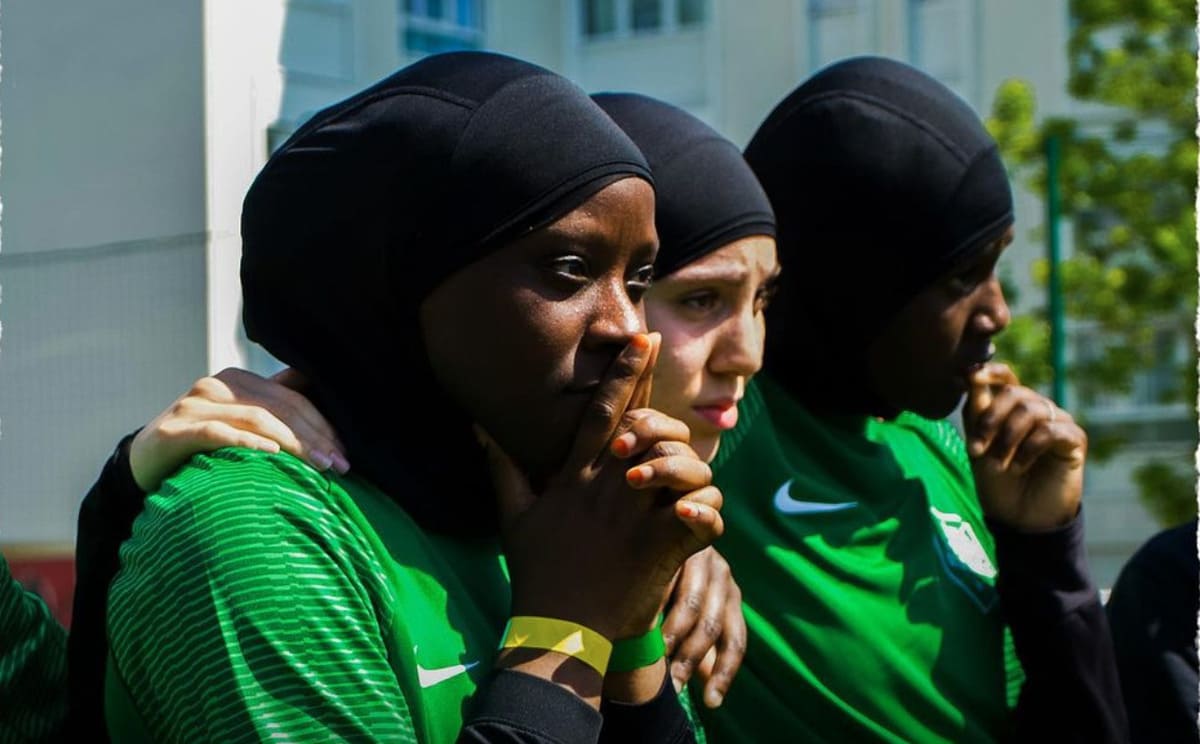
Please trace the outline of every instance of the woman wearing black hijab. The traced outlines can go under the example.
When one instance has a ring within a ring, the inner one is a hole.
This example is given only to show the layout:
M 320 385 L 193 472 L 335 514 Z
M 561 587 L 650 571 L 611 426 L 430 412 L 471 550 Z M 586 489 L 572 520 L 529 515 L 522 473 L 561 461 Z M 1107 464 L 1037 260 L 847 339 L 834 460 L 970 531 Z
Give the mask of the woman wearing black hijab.
M 739 575 L 750 634 L 746 661 L 723 707 L 706 722 L 713 739 L 735 741 L 995 741 L 1019 734 L 1038 740 L 1113 741 L 1127 736 L 1103 612 L 1085 566 L 1080 501 L 1087 437 L 1066 412 L 1018 382 L 1007 368 L 991 363 L 991 339 L 1010 319 L 993 267 L 1012 235 L 1012 198 L 995 144 L 967 105 L 931 77 L 891 59 L 857 58 L 824 68 L 780 103 L 760 127 L 745 153 L 777 213 L 781 290 L 771 306 L 764 369 L 742 403 L 741 418 L 712 465 L 726 498 L 727 533 L 719 546 Z M 945 419 L 965 397 L 966 443 Z
M 121 554 L 122 566 L 109 595 L 108 726 L 114 738 L 323 741 L 340 738 L 392 741 L 627 739 L 685 741 L 692 733 L 660 660 L 623 675 L 606 674 L 613 639 L 635 639 L 653 627 L 666 588 L 683 560 L 721 533 L 720 494 L 708 485 L 709 470 L 686 445 L 686 426 L 646 407 L 657 339 L 645 335 L 640 307 L 656 245 L 649 171 L 638 150 L 580 90 L 544 69 L 497 55 L 467 53 L 430 57 L 314 117 L 273 156 L 250 189 L 243 211 L 245 324 L 249 335 L 308 378 L 315 403 L 337 430 L 355 467 L 349 476 L 320 472 L 288 456 L 229 449 L 196 458 L 150 498 Z
M 768 199 L 736 146 L 700 120 L 675 106 L 638 94 L 603 92 L 592 97 L 632 139 L 647 159 L 656 182 L 655 220 L 661 244 L 655 263 L 655 281 L 645 299 L 647 324 L 662 337 L 662 349 L 655 366 L 651 406 L 688 424 L 692 449 L 708 462 L 718 453 L 722 436 L 737 423 L 738 405 L 749 379 L 761 368 L 765 330 L 764 312 L 779 273 L 774 240 L 775 223 Z M 703 701 L 708 708 L 719 707 L 745 652 L 745 627 L 735 582 L 714 580 L 730 574 L 727 562 L 711 547 L 698 558 L 709 558 L 709 575 L 685 569 L 674 592 L 674 605 L 662 628 L 672 654 L 672 676 L 680 683 L 697 670 L 703 679 Z M 691 618 L 700 632 L 687 632 Z

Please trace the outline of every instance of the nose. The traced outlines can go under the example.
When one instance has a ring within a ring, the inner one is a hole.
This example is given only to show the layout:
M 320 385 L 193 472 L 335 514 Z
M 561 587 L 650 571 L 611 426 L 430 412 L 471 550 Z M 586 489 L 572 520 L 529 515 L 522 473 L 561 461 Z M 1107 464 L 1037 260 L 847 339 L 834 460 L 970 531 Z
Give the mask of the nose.
M 643 304 L 631 297 L 623 278 L 618 281 L 605 282 L 597 288 L 596 299 L 587 328 L 585 343 L 594 347 L 613 345 L 623 347 L 629 342 L 634 334 L 646 332 Z
M 979 304 L 974 315 L 976 328 L 979 332 L 991 335 L 998 334 L 1008 326 L 1011 319 L 1010 311 L 1005 299 L 999 279 L 994 275 L 983 285 Z
M 761 313 L 755 313 L 752 303 L 730 318 L 719 330 L 719 336 L 714 347 L 709 366 L 713 374 L 719 374 L 749 377 L 755 374 L 761 369 L 764 351 L 765 331 L 765 323 Z

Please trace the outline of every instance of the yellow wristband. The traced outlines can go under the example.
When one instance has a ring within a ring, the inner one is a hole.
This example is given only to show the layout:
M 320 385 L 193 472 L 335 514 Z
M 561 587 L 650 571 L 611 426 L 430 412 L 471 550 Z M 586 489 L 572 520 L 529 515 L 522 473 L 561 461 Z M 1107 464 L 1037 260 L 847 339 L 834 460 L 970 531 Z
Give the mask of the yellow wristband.
M 590 628 L 567 621 L 537 616 L 514 616 L 509 620 L 499 648 L 533 648 L 553 651 L 579 659 L 593 668 L 603 676 L 606 672 L 612 649 L 611 641 Z

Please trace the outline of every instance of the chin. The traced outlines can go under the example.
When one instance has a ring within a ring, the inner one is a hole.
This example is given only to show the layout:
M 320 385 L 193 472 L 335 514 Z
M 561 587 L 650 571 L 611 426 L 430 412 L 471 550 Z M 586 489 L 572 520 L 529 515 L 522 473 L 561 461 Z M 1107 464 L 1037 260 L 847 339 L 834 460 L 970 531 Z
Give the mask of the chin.
M 942 419 L 948 417 L 958 408 L 965 394 L 958 390 L 939 396 L 935 399 L 930 399 L 919 405 L 915 405 L 909 409 L 927 419 Z
M 693 433 L 690 445 L 701 460 L 710 463 L 715 457 L 719 447 L 720 439 L 720 435 L 710 436 L 697 436 Z

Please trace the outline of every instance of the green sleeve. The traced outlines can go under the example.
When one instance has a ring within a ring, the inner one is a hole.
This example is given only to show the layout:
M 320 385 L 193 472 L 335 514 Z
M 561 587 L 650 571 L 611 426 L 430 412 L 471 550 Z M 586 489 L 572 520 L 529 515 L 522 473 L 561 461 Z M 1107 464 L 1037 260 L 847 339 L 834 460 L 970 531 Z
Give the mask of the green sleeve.
M 66 711 L 66 634 L 39 597 L 28 592 L 12 577 L 7 563 L 0 556 L 0 742 L 48 741 L 61 725 Z
M 108 623 L 111 652 L 107 700 L 108 726 L 115 741 L 136 730 L 155 740 L 245 742 L 272 740 L 297 742 L 413 740 L 411 717 L 390 662 L 385 633 L 393 611 L 384 570 L 344 509 L 345 493 L 334 493 L 326 478 L 290 456 L 227 449 L 196 458 L 152 496 L 121 552 L 122 567 L 109 592 Z M 126 699 L 114 703 L 114 687 Z

